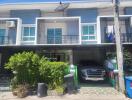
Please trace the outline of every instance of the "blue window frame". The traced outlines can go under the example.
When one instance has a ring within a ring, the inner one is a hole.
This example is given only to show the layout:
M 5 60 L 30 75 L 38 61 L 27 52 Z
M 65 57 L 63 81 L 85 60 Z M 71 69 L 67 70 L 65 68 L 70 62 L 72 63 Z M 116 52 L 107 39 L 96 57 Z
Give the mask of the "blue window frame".
M 22 41 L 27 42 L 34 42 L 35 40 L 35 27 L 33 26 L 24 26 L 22 31 L 23 31 L 22 37 Z
M 61 44 L 62 42 L 62 29 L 60 28 L 48 28 L 47 31 L 47 43 L 50 44 Z

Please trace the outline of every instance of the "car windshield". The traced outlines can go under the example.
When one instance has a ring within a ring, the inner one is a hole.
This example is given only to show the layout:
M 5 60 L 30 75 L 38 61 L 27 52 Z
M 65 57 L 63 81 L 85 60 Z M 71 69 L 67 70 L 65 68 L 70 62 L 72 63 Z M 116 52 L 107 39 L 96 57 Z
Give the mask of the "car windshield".
M 101 64 L 96 63 L 98 62 L 92 61 L 81 61 L 79 65 L 81 66 L 79 67 L 86 67 L 99 68 L 101 67 Z

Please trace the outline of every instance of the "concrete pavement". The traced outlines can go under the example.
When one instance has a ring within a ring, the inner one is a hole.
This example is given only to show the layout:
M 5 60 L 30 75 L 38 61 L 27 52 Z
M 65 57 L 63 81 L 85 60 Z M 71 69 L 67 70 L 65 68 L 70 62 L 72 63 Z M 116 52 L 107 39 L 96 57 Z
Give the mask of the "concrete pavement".
M 13 96 L 11 92 L 2 92 L 4 93 L 0 92 L 0 100 L 132 100 L 127 98 L 123 95 L 103 95 L 91 94 L 93 95 L 89 94 L 91 95 L 83 94 L 78 94 L 80 93 L 70 95 L 68 94 L 67 94 L 63 96 L 49 96 L 41 98 L 40 98 L 36 96 L 29 96 L 25 98 L 21 99 L 16 97 L 17 96 Z

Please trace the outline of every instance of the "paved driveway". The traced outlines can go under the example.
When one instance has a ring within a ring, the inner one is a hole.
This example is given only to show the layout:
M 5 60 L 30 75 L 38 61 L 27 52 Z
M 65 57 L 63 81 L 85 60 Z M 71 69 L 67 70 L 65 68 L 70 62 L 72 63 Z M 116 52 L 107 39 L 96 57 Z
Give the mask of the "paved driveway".
M 109 87 L 103 87 L 103 88 L 96 86 L 98 87 L 88 87 L 82 86 L 79 91 L 78 93 L 74 94 L 71 95 L 67 94 L 63 96 L 49 96 L 41 98 L 39 98 L 36 96 L 29 96 L 23 99 L 20 99 L 14 96 L 13 96 L 11 92 L 0 92 L 0 100 L 131 100 L 127 98 L 122 94 L 118 92 L 113 88 Z
M 0 100 L 131 100 L 127 98 L 126 99 L 125 95 L 122 94 L 117 91 L 112 87 L 107 84 L 102 84 L 102 83 L 100 84 L 81 84 L 78 93 L 70 95 L 67 94 L 63 96 L 49 96 L 41 98 L 39 98 L 36 96 L 29 96 L 23 99 L 20 99 L 14 96 L 13 96 L 11 92 L 0 92 Z
M 69 94 L 62 96 L 49 96 L 41 98 L 39 98 L 36 96 L 29 96 L 23 99 L 18 98 L 14 96 L 13 96 L 11 92 L 7 92 L 3 93 L 0 93 L 0 100 L 130 100 L 125 97 L 126 96 L 120 95 L 94 95 L 96 94 L 91 95 L 83 94 L 84 95 L 80 94 L 76 94 L 68 95 Z

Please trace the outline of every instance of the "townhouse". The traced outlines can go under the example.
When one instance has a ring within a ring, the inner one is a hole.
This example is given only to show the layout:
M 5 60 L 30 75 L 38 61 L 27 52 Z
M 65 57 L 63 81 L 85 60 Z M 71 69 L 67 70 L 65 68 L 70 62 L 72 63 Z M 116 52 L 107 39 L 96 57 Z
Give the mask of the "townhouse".
M 63 1 L 45 1 L 45 2 L 41 0 L 36 2 L 32 0 L 27 1 L 11 2 L 1 2 L 0 7 L 0 65 L 3 70 L 4 64 L 12 54 L 23 51 L 34 51 L 40 53 L 48 58 L 53 61 L 66 61 L 72 64 L 79 64 L 80 61 L 85 60 L 94 60 L 102 64 L 106 58 L 106 52 L 109 51 L 114 50 L 115 46 L 114 20 L 113 5 L 112 0 L 94 0 L 74 1 L 67 0 Z M 124 45 L 131 49 L 132 37 L 132 0 L 121 0 L 120 5 L 120 25 L 121 39 Z

